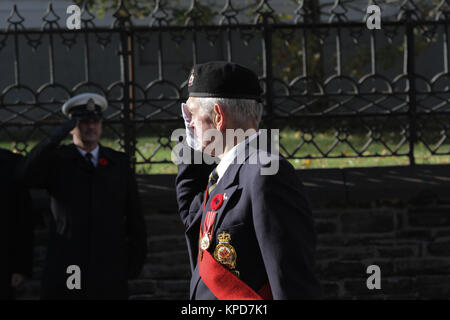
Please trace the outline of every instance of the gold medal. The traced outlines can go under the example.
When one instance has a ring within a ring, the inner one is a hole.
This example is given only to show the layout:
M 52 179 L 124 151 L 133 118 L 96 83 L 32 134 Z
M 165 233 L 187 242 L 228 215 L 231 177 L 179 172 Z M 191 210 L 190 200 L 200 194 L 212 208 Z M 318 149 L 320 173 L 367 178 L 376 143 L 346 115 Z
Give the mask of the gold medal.
M 226 233 L 227 232 L 223 232 L 218 235 L 218 239 L 219 243 L 216 247 L 214 253 L 214 258 L 220 263 L 226 266 L 230 269 L 235 269 L 236 265 L 237 255 L 234 247 L 230 244 L 231 238 L 230 234 Z
M 207 250 L 208 249 L 210 245 L 210 241 L 208 235 L 209 234 L 205 234 L 201 240 L 200 244 L 200 248 L 203 250 Z

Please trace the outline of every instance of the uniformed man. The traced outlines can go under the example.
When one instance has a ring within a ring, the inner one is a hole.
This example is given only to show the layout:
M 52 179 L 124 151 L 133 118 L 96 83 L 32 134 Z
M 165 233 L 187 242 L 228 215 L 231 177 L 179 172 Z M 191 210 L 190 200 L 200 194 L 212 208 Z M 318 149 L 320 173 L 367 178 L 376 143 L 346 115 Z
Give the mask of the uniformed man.
M 141 211 L 134 174 L 130 170 L 129 159 L 125 154 L 100 145 L 99 141 L 102 131 L 102 114 L 107 107 L 107 101 L 102 95 L 87 93 L 78 95 L 68 100 L 62 107 L 63 113 L 71 119 L 57 129 L 34 148 L 27 157 L 22 170 L 22 178 L 28 186 L 47 189 L 51 197 L 51 205 L 52 215 L 46 263 L 42 283 L 41 295 L 43 299 L 127 299 L 127 279 L 137 277 L 145 260 L 146 250 L 146 236 L 145 225 Z M 58 145 L 69 132 L 73 137 L 73 145 Z
M 19 185 L 16 180 L 15 174 L 16 168 L 22 157 L 7 150 L 0 149 L 0 249 L 0 300 L 13 299 L 15 294 L 15 289 L 24 283 L 25 277 L 30 277 L 32 272 L 33 242 L 33 221 L 30 196 L 28 191 Z
M 320 285 L 314 271 L 315 234 L 310 206 L 303 187 L 290 163 L 282 157 L 274 157 L 269 148 L 262 149 L 261 133 L 257 131 L 262 114 L 261 91 L 256 75 L 250 70 L 237 64 L 225 62 L 212 62 L 193 66 L 188 82 L 189 99 L 182 107 L 189 146 L 220 159 L 218 165 L 187 163 L 179 164 L 176 182 L 179 212 L 185 226 L 192 271 L 190 294 L 191 299 L 311 299 L 321 297 Z M 239 140 L 237 136 L 230 138 L 226 131 L 239 129 L 251 133 Z M 278 160 L 276 174 L 262 174 L 265 168 L 269 168 Z M 265 154 L 260 161 L 249 162 L 251 156 Z M 196 159 L 194 154 L 187 159 Z

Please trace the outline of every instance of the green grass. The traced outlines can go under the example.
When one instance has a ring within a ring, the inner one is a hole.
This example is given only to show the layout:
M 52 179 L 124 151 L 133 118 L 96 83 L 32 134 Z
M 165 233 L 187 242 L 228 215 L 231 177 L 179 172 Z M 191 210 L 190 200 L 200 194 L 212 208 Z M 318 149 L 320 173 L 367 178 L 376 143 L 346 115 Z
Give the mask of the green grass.
M 409 160 L 407 156 L 384 156 L 390 153 L 387 148 L 380 143 L 375 143 L 366 150 L 363 155 L 368 156 L 378 154 L 383 157 L 367 157 L 332 159 L 328 158 L 324 159 L 295 159 L 289 160 L 296 169 L 327 168 L 364 167 L 401 165 L 409 165 Z M 167 163 L 154 164 L 146 163 L 137 165 L 137 173 L 143 173 L 159 174 L 168 173 L 177 173 L 177 168 L 171 161 L 171 149 L 176 143 L 164 138 L 160 139 L 157 137 L 139 137 L 137 147 L 140 152 L 136 153 L 137 161 L 142 162 L 150 160 L 156 162 L 169 162 Z M 450 164 L 450 155 L 432 156 L 428 149 L 421 143 L 415 144 L 415 158 L 417 164 Z M 289 153 L 293 153 L 302 138 L 308 139 L 308 136 L 292 129 L 288 129 L 281 132 L 280 142 Z M 333 143 L 335 139 L 332 134 L 320 133 L 314 136 L 314 142 L 325 152 Z M 308 155 L 312 158 L 322 156 L 317 149 L 312 143 L 306 143 L 300 150 L 295 153 L 295 157 L 303 157 Z M 347 143 L 341 143 L 332 151 L 331 155 L 338 155 L 351 156 L 356 154 Z M 368 138 L 362 135 L 351 135 L 346 137 L 357 150 L 361 150 Z M 390 148 L 394 148 L 399 142 L 397 138 L 394 134 L 388 134 L 382 137 Z M 116 140 L 109 138 L 105 138 L 100 141 L 105 146 L 120 150 L 120 146 Z M 0 147 L 12 150 L 14 149 L 14 143 L 8 142 L 0 141 Z M 438 148 L 440 152 L 450 152 L 450 141 Z M 407 155 L 408 149 L 408 143 L 406 142 L 397 152 Z M 37 142 L 32 140 L 26 148 L 29 151 Z M 281 149 L 281 154 L 286 155 L 285 151 Z M 71 143 L 67 139 L 64 143 Z

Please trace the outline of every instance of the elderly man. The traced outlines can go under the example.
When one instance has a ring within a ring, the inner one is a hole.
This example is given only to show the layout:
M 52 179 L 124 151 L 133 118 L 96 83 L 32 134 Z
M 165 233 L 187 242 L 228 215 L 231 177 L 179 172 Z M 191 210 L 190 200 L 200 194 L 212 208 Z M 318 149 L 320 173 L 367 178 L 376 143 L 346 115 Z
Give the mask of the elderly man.
M 179 212 L 185 226 L 192 271 L 190 290 L 191 299 L 311 299 L 320 297 L 321 292 L 319 283 L 314 273 L 315 232 L 310 207 L 302 185 L 290 163 L 282 157 L 274 157 L 269 149 L 264 150 L 263 134 L 257 132 L 262 113 L 262 106 L 259 102 L 261 91 L 256 75 L 250 70 L 237 64 L 225 62 L 211 62 L 194 66 L 188 82 L 189 100 L 181 107 L 186 126 L 188 146 L 220 159 L 217 166 L 205 164 L 180 163 L 176 183 Z M 231 136 L 226 133 L 240 129 L 248 133 L 245 137 Z M 272 166 L 278 170 L 264 174 L 264 170 Z
M 135 179 L 129 165 L 129 159 L 125 154 L 100 145 L 99 141 L 102 131 L 102 113 L 107 107 L 107 101 L 103 96 L 87 93 L 70 98 L 64 105 L 62 110 L 70 119 L 34 148 L 27 157 L 22 170 L 22 178 L 28 186 L 46 188 L 51 196 L 51 205 L 52 215 L 46 265 L 42 282 L 42 299 L 127 299 L 127 279 L 138 275 L 144 262 L 146 253 L 146 236 L 145 225 L 141 212 Z M 73 144 L 59 146 L 62 139 L 70 132 L 73 137 Z
M 17 183 L 15 173 L 17 166 L 23 157 L 6 150 L 0 148 L 0 202 L 1 206 L 0 213 L 0 256 L 2 257 L 0 261 L 0 300 L 8 299 L 13 299 L 15 294 L 15 289 L 24 283 L 25 277 L 31 276 L 32 270 L 33 244 L 33 218 L 31 214 L 31 201 L 29 192 Z

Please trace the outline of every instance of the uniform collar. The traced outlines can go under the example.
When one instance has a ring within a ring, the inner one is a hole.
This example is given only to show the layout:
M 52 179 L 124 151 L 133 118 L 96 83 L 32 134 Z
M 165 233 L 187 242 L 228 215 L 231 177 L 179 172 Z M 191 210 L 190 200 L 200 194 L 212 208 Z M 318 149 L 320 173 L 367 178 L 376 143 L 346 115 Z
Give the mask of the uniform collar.
M 243 141 L 242 141 L 236 145 L 231 149 L 225 153 L 223 157 L 220 161 L 216 168 L 219 177 L 218 182 L 222 178 L 230 165 L 235 162 L 235 159 L 244 160 L 243 158 L 246 148 L 245 148 L 248 143 L 257 137 L 260 133 L 260 130 L 254 134 L 248 137 Z M 236 162 L 239 164 L 240 161 Z
M 99 145 L 97 145 L 97 146 L 94 150 L 90 152 L 92 155 L 92 161 L 95 167 L 98 162 L 99 158 Z M 76 147 L 77 149 L 83 157 L 84 159 L 88 151 L 86 151 L 77 146 Z

